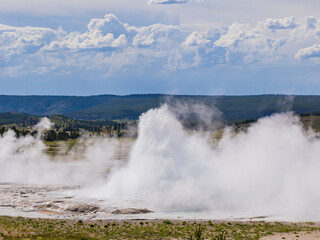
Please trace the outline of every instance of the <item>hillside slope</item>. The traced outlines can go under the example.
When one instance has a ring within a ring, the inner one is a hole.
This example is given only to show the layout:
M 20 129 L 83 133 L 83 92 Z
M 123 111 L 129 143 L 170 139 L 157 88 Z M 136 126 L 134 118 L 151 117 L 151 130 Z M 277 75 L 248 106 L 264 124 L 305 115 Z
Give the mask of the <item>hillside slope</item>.
M 178 102 L 185 104 L 204 104 L 211 108 L 217 107 L 223 113 L 223 117 L 227 120 L 236 120 L 253 119 L 265 116 L 277 112 L 281 112 L 291 110 L 298 113 L 320 112 L 320 96 L 297 96 L 275 95 L 239 96 L 188 96 L 176 95 L 172 96 L 157 94 L 147 94 L 143 95 L 129 95 L 125 96 L 107 95 L 90 96 L 86 97 L 70 96 L 10 96 L 0 95 L 0 112 L 22 112 L 38 116 L 56 115 L 61 114 L 72 118 L 94 120 L 100 119 L 104 120 L 119 119 L 136 119 L 144 112 L 151 108 L 160 106 L 160 104 L 165 102 L 173 105 Z

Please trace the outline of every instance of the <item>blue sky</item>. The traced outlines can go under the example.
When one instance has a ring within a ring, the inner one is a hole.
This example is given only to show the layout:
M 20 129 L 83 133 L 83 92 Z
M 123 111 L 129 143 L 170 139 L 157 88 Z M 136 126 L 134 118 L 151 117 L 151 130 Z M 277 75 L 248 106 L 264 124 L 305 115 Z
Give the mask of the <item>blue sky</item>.
M 293 1 L 285 0 L 227 0 L 223 1 L 213 0 L 95 0 L 88 1 L 74 0 L 41 0 L 5 0 L 0 3 L 0 94 L 88 95 L 99 94 L 164 93 L 180 94 L 235 95 L 273 93 L 298 94 L 320 94 L 320 0 Z

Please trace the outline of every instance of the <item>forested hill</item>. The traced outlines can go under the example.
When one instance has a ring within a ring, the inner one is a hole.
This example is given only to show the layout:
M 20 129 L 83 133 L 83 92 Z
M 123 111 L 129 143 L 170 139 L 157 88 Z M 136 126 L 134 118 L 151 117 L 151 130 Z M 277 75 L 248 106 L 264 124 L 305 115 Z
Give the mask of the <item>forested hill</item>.
M 273 113 L 291 110 L 298 113 L 320 112 L 320 96 L 297 96 L 275 95 L 237 96 L 193 96 L 150 94 L 142 94 L 140 95 L 129 95 L 125 96 L 109 95 L 103 95 L 83 97 L 73 96 L 12 96 L 0 95 L 0 112 L 21 112 L 33 115 L 40 116 L 54 115 L 59 114 L 78 119 L 98 120 L 125 119 L 137 119 L 141 113 L 146 111 L 151 108 L 157 107 L 162 103 L 166 102 L 170 104 L 177 102 L 190 104 L 191 103 L 204 104 L 210 107 L 216 107 L 222 111 L 224 118 L 228 120 L 239 120 L 259 118 Z

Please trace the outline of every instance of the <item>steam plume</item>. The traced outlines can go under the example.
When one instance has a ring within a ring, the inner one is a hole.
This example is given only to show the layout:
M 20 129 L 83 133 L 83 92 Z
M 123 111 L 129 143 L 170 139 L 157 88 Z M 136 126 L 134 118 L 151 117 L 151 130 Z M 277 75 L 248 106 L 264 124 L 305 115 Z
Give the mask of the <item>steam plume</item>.
M 33 128 L 39 132 L 35 138 L 29 135 L 25 137 L 16 138 L 15 133 L 11 130 L 5 133 L 3 137 L 0 137 L 0 182 L 32 184 L 84 184 L 89 185 L 105 177 L 107 170 L 118 165 L 114 158 L 114 151 L 118 144 L 114 139 L 93 138 L 87 141 L 82 140 L 72 149 L 66 153 L 64 153 L 52 160 L 49 155 L 45 153 L 47 147 L 40 138 L 43 132 L 51 128 L 52 124 L 49 119 L 44 118 Z
M 173 111 L 171 107 L 164 105 L 160 108 L 150 110 L 140 117 L 138 135 L 130 152 L 128 162 L 123 166 L 114 160 L 114 152 L 121 142 L 113 139 L 96 138 L 82 141 L 72 150 L 54 161 L 45 153 L 46 146 L 39 137 L 26 136 L 16 139 L 13 131 L 8 131 L 0 140 L 0 182 L 6 182 L 40 184 L 80 184 L 86 186 L 85 195 L 92 197 L 119 199 L 136 199 L 145 201 L 146 206 L 154 210 L 177 211 L 196 211 L 201 210 L 217 212 L 224 212 L 234 215 L 278 215 L 288 217 L 300 217 L 319 220 L 320 212 L 320 193 L 317 188 L 320 181 L 320 140 L 315 132 L 303 128 L 299 118 L 291 113 L 276 114 L 259 120 L 245 131 L 236 134 L 229 128 L 225 129 L 222 138 L 217 145 L 213 145 L 209 134 L 186 131 L 178 119 L 177 111 Z M 40 133 L 42 129 L 46 129 L 51 125 L 45 118 L 37 127 Z M 81 159 L 73 157 L 80 152 Z M 193 112 L 201 113 L 203 109 L 199 111 L 192 109 Z M 111 169 L 111 174 L 107 174 L 107 169 Z
M 317 189 L 320 179 L 320 141 L 312 130 L 304 131 L 299 119 L 291 113 L 274 115 L 260 120 L 246 131 L 235 135 L 230 129 L 226 129 L 222 139 L 216 148 L 211 147 L 207 138 L 201 135 L 187 133 L 166 104 L 158 109 L 151 110 L 140 117 L 139 135 L 132 149 L 128 165 L 119 171 L 114 172 L 105 187 L 105 197 L 147 200 L 149 205 L 159 210 L 171 210 L 175 211 L 198 210 L 227 211 L 233 213 L 243 213 L 247 214 L 295 216 L 317 218 L 320 213 L 320 193 Z

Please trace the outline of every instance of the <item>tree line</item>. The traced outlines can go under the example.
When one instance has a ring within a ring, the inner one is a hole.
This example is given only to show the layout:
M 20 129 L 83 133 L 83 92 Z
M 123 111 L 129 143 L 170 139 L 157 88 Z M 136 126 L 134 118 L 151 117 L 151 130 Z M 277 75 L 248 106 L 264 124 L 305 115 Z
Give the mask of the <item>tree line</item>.
M 112 122 L 116 124 L 109 126 L 103 126 L 81 125 L 82 128 L 71 128 L 68 126 L 65 128 L 59 128 L 55 126 L 54 128 L 49 130 L 44 133 L 42 137 L 44 141 L 66 141 L 70 139 L 76 139 L 80 137 L 82 131 L 85 131 L 100 135 L 102 132 L 109 136 L 114 136 L 121 137 L 126 135 L 125 133 L 127 130 L 127 123 L 118 123 Z M 1 138 L 4 134 L 4 133 L 10 130 L 14 131 L 16 138 L 24 137 L 28 135 L 33 136 L 37 136 L 37 131 L 24 128 L 20 129 L 15 126 L 9 127 L 2 126 L 0 129 L 0 134 Z

